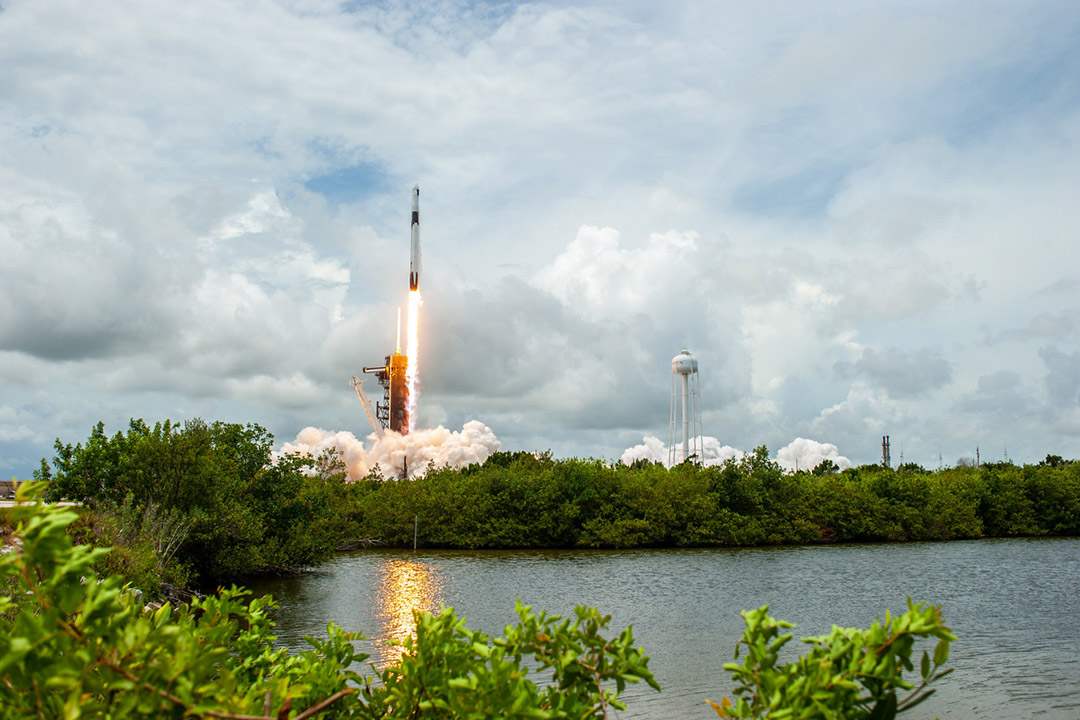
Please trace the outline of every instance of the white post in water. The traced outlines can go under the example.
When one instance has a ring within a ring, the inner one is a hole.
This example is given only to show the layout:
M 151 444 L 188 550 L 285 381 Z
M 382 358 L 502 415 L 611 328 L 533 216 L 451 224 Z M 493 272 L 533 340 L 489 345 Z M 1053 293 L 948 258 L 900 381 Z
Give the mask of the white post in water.
M 414 544 L 413 548 L 414 554 L 417 549 L 418 527 L 418 515 L 414 515 Z

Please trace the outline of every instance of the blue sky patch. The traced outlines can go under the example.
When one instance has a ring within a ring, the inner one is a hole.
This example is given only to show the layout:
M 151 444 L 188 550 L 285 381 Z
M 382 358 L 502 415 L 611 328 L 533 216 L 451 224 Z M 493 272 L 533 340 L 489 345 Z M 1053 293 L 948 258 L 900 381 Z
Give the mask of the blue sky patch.
M 831 200 L 842 187 L 850 166 L 812 164 L 791 175 L 765 179 L 745 184 L 735 189 L 732 196 L 735 207 L 756 215 L 802 219 L 819 217 L 825 213 Z
M 360 163 L 355 165 L 341 168 L 325 174 L 314 177 L 306 181 L 303 185 L 309 190 L 323 195 L 329 204 L 335 206 L 351 203 L 378 190 L 385 189 L 387 182 L 386 175 L 382 168 L 372 163 Z

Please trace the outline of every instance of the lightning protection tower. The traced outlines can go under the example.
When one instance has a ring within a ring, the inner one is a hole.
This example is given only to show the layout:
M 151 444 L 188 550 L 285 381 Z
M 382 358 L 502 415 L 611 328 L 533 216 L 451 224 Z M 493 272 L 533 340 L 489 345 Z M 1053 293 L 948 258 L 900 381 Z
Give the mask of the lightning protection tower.
M 672 382 L 668 450 L 668 466 L 696 457 L 699 462 L 703 459 L 703 446 L 701 422 L 700 393 L 698 375 L 698 363 L 688 350 L 684 350 L 672 359 Z M 678 436 L 679 410 L 681 404 L 681 454 L 676 449 L 676 440 Z

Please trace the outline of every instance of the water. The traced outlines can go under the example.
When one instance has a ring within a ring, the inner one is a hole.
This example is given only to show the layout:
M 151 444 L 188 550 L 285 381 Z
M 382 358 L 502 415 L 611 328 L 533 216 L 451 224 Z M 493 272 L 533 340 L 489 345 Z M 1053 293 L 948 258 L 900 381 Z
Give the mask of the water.
M 271 592 L 281 605 L 277 615 L 279 641 L 290 647 L 304 647 L 303 635 L 323 635 L 328 621 L 372 637 L 360 645 L 380 667 L 395 658 L 385 640 L 410 633 L 412 608 L 436 611 L 441 604 L 454 607 L 471 628 L 497 635 L 513 620 L 515 599 L 566 616 L 577 604 L 593 605 L 612 615 L 612 634 L 632 624 L 637 644 L 643 646 L 663 693 L 658 694 L 642 684 L 627 688 L 625 718 L 716 718 L 705 702 L 729 695 L 733 685 L 721 666 L 730 659 L 744 627 L 738 611 L 769 604 L 773 616 L 797 623 L 796 637 L 827 633 L 833 624 L 863 628 L 887 610 L 904 611 L 906 597 L 941 605 L 946 623 L 958 637 L 949 656 L 955 673 L 941 681 L 938 693 L 910 715 L 916 718 L 1080 718 L 1080 538 L 780 548 L 606 551 L 431 551 L 368 550 L 340 556 L 310 575 L 256 583 L 257 592 Z

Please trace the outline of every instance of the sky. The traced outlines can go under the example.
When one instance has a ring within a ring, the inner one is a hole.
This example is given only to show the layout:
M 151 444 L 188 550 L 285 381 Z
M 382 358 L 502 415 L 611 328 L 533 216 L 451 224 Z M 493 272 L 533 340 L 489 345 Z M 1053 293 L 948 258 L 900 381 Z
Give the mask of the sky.
M 307 426 L 364 436 L 371 431 L 349 379 L 393 350 L 397 308 L 407 303 L 411 187 L 421 186 L 423 261 L 418 426 L 459 429 L 474 419 L 489 427 L 505 450 L 552 451 L 555 456 L 615 459 L 650 435 L 667 441 L 673 356 L 688 348 L 699 361 L 703 431 L 726 447 L 778 451 L 799 439 L 831 444 L 855 464 L 880 461 L 882 435 L 890 435 L 892 458 L 935 468 L 967 457 L 1035 463 L 1049 454 L 1080 457 L 1080 7 L 1075 2 L 958 0 L 895 2 L 332 2 L 325 0 L 0 1 L 0 474 L 27 478 L 56 441 L 81 442 L 99 420 L 111 435 L 136 418 L 260 423 L 285 443 Z

